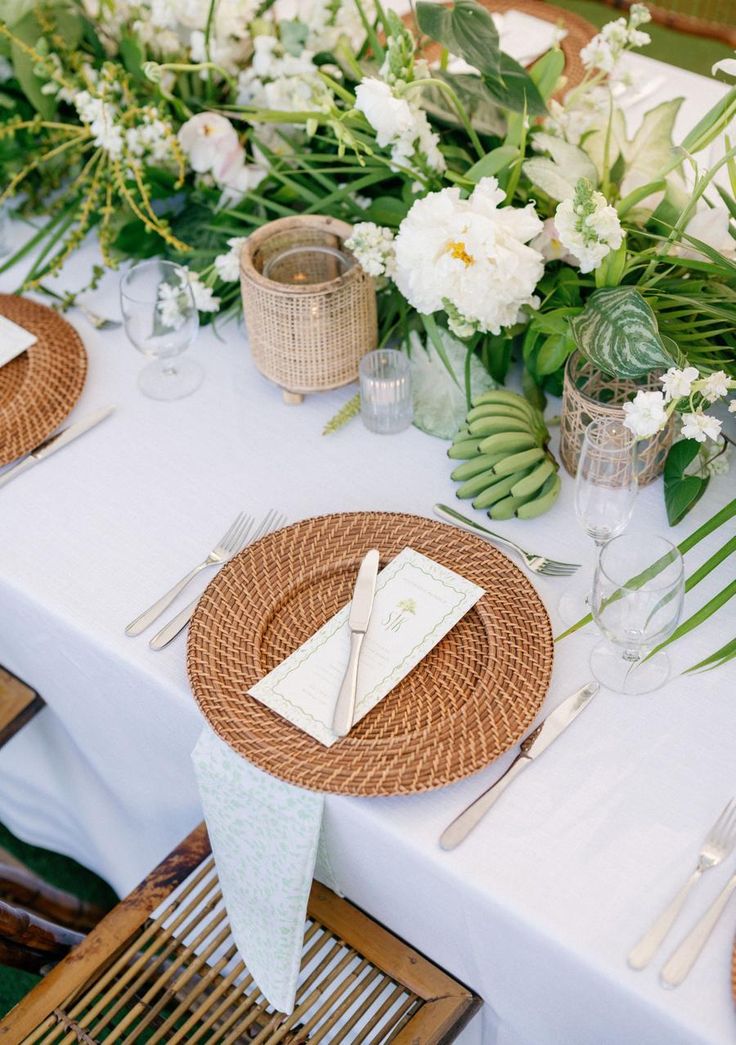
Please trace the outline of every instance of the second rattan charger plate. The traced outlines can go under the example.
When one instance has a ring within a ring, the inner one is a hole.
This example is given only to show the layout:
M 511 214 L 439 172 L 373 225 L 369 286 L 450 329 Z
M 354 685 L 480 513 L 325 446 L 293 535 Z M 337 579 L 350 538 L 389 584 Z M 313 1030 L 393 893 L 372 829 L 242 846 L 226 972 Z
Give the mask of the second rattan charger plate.
M 475 773 L 519 741 L 540 709 L 548 688 L 553 658 L 553 644 L 549 618 L 531 583 L 511 561 L 485 541 L 450 526 L 408 514 L 356 513 L 323 516 L 303 521 L 253 543 L 223 568 L 203 594 L 190 625 L 187 660 L 190 682 L 200 708 L 217 734 L 251 763 L 292 784 L 319 791 L 364 796 L 411 794 L 445 785 Z M 483 587 L 486 594 L 411 673 L 343 739 L 328 749 L 247 694 L 248 689 L 289 655 L 350 600 L 360 560 L 371 546 L 380 549 L 382 566 L 408 545 Z
M 19 296 L 0 294 L 0 314 L 36 335 L 36 343 L 0 369 L 0 466 L 5 465 L 32 450 L 47 438 L 72 410 L 81 393 L 87 373 L 87 356 L 81 339 L 72 326 L 52 309 Z

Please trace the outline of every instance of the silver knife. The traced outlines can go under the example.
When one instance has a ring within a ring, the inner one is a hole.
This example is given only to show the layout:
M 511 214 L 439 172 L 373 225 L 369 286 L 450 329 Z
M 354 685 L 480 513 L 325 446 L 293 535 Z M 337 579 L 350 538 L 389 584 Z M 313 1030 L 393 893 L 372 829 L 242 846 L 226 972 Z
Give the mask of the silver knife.
M 440 838 L 440 847 L 445 850 L 453 849 L 462 842 L 506 789 L 513 779 L 549 746 L 573 721 L 588 704 L 599 689 L 598 682 L 590 682 L 565 700 L 531 733 L 522 741 L 520 753 L 505 773 L 457 817 L 445 830 Z
M 366 554 L 361 563 L 355 585 L 348 621 L 351 633 L 351 645 L 348 663 L 335 706 L 332 725 L 333 732 L 340 737 L 346 736 L 352 727 L 354 719 L 359 658 L 365 634 L 368 628 L 375 594 L 376 581 L 379 565 L 379 551 L 373 548 Z
M 98 411 L 70 425 L 57 434 L 53 435 L 39 445 L 24 458 L 6 471 L 0 477 L 0 487 L 24 472 L 37 463 L 70 443 L 106 418 L 114 411 L 115 407 L 109 406 Z

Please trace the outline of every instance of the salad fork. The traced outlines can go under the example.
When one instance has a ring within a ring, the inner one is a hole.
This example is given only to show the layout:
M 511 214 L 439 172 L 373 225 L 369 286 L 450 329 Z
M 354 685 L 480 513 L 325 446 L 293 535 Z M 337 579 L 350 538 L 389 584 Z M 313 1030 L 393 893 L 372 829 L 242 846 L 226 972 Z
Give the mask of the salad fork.
M 205 568 L 224 563 L 239 550 L 253 524 L 253 517 L 240 513 L 226 532 L 207 557 L 151 606 L 141 614 L 126 627 L 125 633 L 130 636 L 137 636 L 156 620 L 193 579 Z
M 699 854 L 696 867 L 689 879 L 651 927 L 628 955 L 628 963 L 631 968 L 638 970 L 645 968 L 667 935 L 680 912 L 689 893 L 705 871 L 721 863 L 732 851 L 736 842 L 736 799 L 732 799 L 726 806 L 712 827 L 705 840 Z
M 454 509 L 444 504 L 435 504 L 434 511 L 437 516 L 461 528 L 494 540 L 499 543 L 509 547 L 522 557 L 527 567 L 532 573 L 550 576 L 570 576 L 579 568 L 580 564 L 567 563 L 529 552 L 507 538 L 462 515 Z
M 151 648 L 158 651 L 163 648 L 177 636 L 189 622 L 198 604 L 200 596 L 198 597 L 168 622 L 148 643 Z M 275 509 L 271 509 L 264 518 L 250 540 L 243 539 L 241 546 L 233 554 L 237 554 L 246 544 L 250 544 L 262 537 L 282 527 L 286 521 L 286 516 L 277 512 Z

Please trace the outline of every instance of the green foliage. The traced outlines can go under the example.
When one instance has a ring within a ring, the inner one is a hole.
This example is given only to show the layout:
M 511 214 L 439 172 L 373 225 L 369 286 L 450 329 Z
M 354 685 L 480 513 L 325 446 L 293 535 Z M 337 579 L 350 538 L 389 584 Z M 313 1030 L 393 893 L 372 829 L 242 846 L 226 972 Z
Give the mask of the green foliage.
M 709 480 L 708 476 L 686 475 L 686 469 L 698 456 L 701 446 L 695 439 L 683 439 L 673 445 L 669 450 L 664 471 L 664 492 L 666 509 L 669 523 L 673 526 L 680 522 L 688 511 L 695 505 L 705 491 Z
M 652 369 L 666 369 L 681 362 L 665 345 L 659 333 L 655 312 L 634 286 L 598 289 L 590 296 L 582 313 L 570 319 L 574 342 L 586 358 L 606 374 L 634 380 L 644 378 Z

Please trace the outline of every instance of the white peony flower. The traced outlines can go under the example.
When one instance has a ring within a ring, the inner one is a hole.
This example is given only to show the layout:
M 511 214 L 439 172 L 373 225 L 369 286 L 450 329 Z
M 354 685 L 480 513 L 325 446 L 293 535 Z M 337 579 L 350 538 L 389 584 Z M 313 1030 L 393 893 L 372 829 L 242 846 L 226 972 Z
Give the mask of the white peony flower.
M 345 245 L 356 257 L 359 263 L 366 273 L 374 277 L 393 275 L 395 268 L 394 245 L 394 236 L 390 229 L 379 226 L 371 222 L 361 222 L 354 225 L 351 236 L 345 241 Z
M 639 390 L 633 401 L 624 403 L 623 410 L 625 415 L 624 424 L 638 439 L 645 439 L 653 436 L 663 428 L 667 421 L 668 416 L 665 406 L 664 394 L 658 391 L 649 391 Z
M 718 419 L 704 413 L 685 413 L 683 417 L 682 434 L 684 438 L 693 439 L 699 442 L 705 442 L 708 437 L 715 441 L 719 439 L 721 432 L 722 422 Z
M 247 237 L 235 237 L 227 239 L 227 244 L 230 249 L 225 253 L 216 257 L 214 261 L 215 268 L 220 279 L 224 282 L 234 282 L 239 279 L 240 271 L 240 259 L 243 245 L 245 244 Z
M 542 231 L 531 241 L 530 246 L 541 253 L 546 261 L 558 260 L 575 265 L 579 265 L 578 259 L 567 250 L 561 240 L 553 218 L 549 218 L 544 221 Z
M 699 371 L 693 367 L 688 367 L 681 369 L 672 367 L 660 379 L 664 389 L 665 402 L 691 395 L 692 384 L 699 378 Z
M 451 330 L 460 336 L 466 336 L 475 330 L 499 333 L 501 329 L 517 322 L 522 306 L 539 307 L 534 290 L 545 269 L 542 254 L 527 244 L 543 229 L 531 203 L 524 208 L 499 207 L 505 196 L 494 177 L 480 180 L 469 199 L 461 199 L 459 188 L 447 188 L 417 200 L 403 221 L 395 240 L 396 273 L 394 279 L 402 293 L 419 312 L 427 314 L 443 309 L 449 314 Z
M 728 258 L 736 259 L 736 242 L 729 233 L 730 213 L 722 203 L 712 207 L 703 207 L 691 218 L 684 230 L 685 234 L 702 241 Z M 702 255 L 695 246 L 684 240 L 676 248 L 674 252 L 683 258 L 702 259 Z
M 573 196 L 559 204 L 555 214 L 555 222 L 561 241 L 565 248 L 579 260 L 581 273 L 586 273 L 595 270 L 608 254 L 619 247 L 623 240 L 623 231 L 615 208 L 609 205 L 602 193 L 595 191 L 588 179 L 579 179 Z
M 179 142 L 193 170 L 198 173 L 214 172 L 216 167 L 225 163 L 235 150 L 240 148 L 239 140 L 235 129 L 228 119 L 218 114 L 210 112 L 201 112 L 192 117 L 183 124 L 178 133 Z
M 731 385 L 727 374 L 722 371 L 718 371 L 709 375 L 700 390 L 705 398 L 711 403 L 728 395 Z

